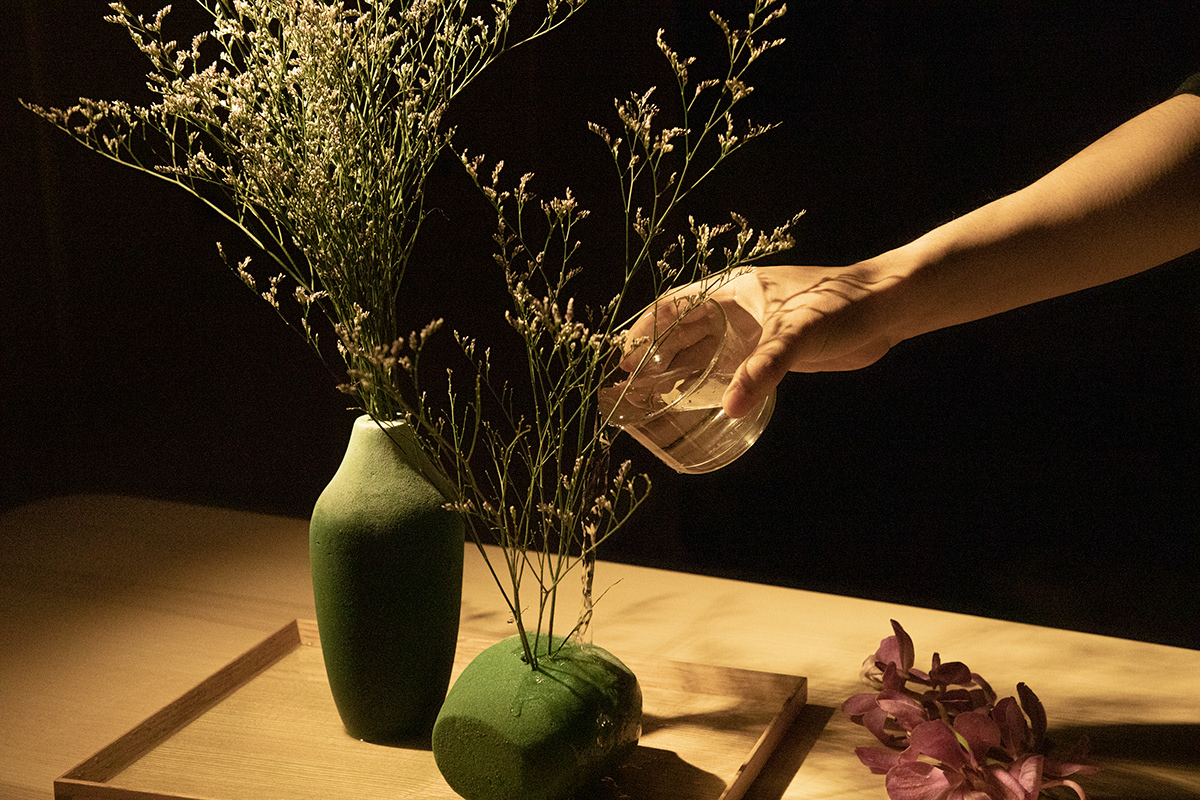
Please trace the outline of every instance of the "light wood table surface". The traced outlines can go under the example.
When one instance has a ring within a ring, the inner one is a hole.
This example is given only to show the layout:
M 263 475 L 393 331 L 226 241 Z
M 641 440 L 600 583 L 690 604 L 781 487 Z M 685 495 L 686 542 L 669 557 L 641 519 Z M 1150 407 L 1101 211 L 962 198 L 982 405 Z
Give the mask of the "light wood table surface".
M 289 621 L 314 617 L 307 558 L 307 521 L 136 498 L 87 495 L 41 501 L 0 514 L 0 799 L 43 800 L 53 795 L 52 781 Z M 807 676 L 809 703 L 795 736 L 812 738 L 795 749 L 791 784 L 773 791 L 786 798 L 884 798 L 883 780 L 859 765 L 852 748 L 874 740 L 835 711 L 846 697 L 859 690 L 858 668 L 898 618 L 915 639 L 919 665 L 926 665 L 934 649 L 981 672 L 1002 695 L 1015 693 L 1016 682 L 1028 682 L 1046 704 L 1053 730 L 1088 733 L 1104 772 L 1085 779 L 1093 798 L 1200 798 L 1200 652 L 837 596 L 602 562 L 597 571 L 597 589 L 608 589 L 596 611 L 594 641 L 615 653 L 652 653 L 670 659 Z M 477 552 L 468 546 L 462 619 L 463 632 L 497 638 L 511 633 L 500 597 Z

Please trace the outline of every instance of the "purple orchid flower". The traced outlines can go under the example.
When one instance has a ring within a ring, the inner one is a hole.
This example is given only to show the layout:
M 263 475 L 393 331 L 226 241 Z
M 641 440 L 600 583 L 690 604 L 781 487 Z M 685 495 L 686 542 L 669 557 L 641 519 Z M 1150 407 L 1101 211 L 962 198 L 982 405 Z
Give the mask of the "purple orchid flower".
M 875 654 L 864 662 L 863 676 L 877 691 L 854 694 L 842 707 L 854 722 L 864 725 L 886 748 L 858 747 L 855 754 L 872 773 L 885 775 L 885 784 L 890 800 L 1036 800 L 1043 790 L 1058 786 L 1070 787 L 1081 800 L 1086 800 L 1085 790 L 1067 776 L 1096 771 L 1078 762 L 1085 747 L 1078 747 L 1069 759 L 1057 760 L 1045 756 L 1047 719 L 1042 703 L 1027 685 L 1018 683 L 1017 696 L 1000 699 L 986 682 L 960 662 L 942 662 L 935 652 L 929 673 L 914 669 L 915 653 L 911 638 L 896 621 L 892 621 L 894 635 L 883 640 Z

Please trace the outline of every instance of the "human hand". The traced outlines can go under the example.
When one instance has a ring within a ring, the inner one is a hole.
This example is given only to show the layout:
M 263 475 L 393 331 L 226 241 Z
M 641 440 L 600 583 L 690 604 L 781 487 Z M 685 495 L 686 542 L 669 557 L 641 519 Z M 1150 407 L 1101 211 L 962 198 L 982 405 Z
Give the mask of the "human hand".
M 727 415 L 736 418 L 747 414 L 776 387 L 788 371 L 809 372 L 850 370 L 868 366 L 883 356 L 900 337 L 891 335 L 880 312 L 879 291 L 895 283 L 870 261 L 846 267 L 781 266 L 753 268 L 725 282 L 710 295 L 720 303 L 734 329 L 754 347 L 742 362 L 721 401 Z M 668 297 L 684 297 L 696 292 L 695 284 L 672 291 Z
M 620 369 L 629 376 L 619 380 L 620 395 L 625 405 L 649 412 L 660 410 L 705 384 L 718 392 L 715 398 L 710 390 L 703 393 L 708 402 L 716 401 L 736 368 L 750 351 L 727 337 L 728 327 L 726 317 L 717 303 L 710 301 L 697 303 L 695 297 L 663 296 L 641 313 L 626 331 Z

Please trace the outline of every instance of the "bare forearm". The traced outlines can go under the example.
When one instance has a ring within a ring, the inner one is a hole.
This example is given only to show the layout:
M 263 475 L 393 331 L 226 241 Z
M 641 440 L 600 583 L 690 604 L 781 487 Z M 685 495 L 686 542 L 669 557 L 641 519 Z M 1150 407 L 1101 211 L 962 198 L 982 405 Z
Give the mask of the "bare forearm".
M 1136 117 L 1033 184 L 936 229 L 908 245 L 845 268 L 795 266 L 757 269 L 734 280 L 718 293 L 733 315 L 762 331 L 754 352 L 741 365 L 724 397 L 725 410 L 732 418 L 748 412 L 791 370 L 804 372 L 855 369 L 871 364 L 904 339 L 1125 277 L 1165 262 L 1200 247 L 1200 96 L 1180 95 Z
M 1165 262 L 1200 247 L 1200 97 L 1183 94 L 1153 108 L 1112 132 L 1037 182 L 930 232 L 912 243 L 872 260 L 881 273 L 897 278 L 881 298 L 891 340 L 896 341 L 1128 276 Z

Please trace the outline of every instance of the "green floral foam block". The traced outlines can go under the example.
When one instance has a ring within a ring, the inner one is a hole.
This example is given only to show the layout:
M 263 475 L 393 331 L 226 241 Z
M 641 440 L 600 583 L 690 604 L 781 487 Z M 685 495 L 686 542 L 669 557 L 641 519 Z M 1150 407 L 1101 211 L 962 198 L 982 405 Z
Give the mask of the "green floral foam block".
M 551 651 L 545 638 L 540 644 L 537 671 L 527 665 L 519 636 L 512 636 L 487 649 L 469 664 L 449 692 L 433 729 L 433 750 L 437 766 L 451 787 L 466 800 L 561 800 L 616 767 L 636 745 L 641 731 L 642 694 L 635 675 L 618 658 L 594 645 L 561 645 L 562 639 L 555 637 Z

